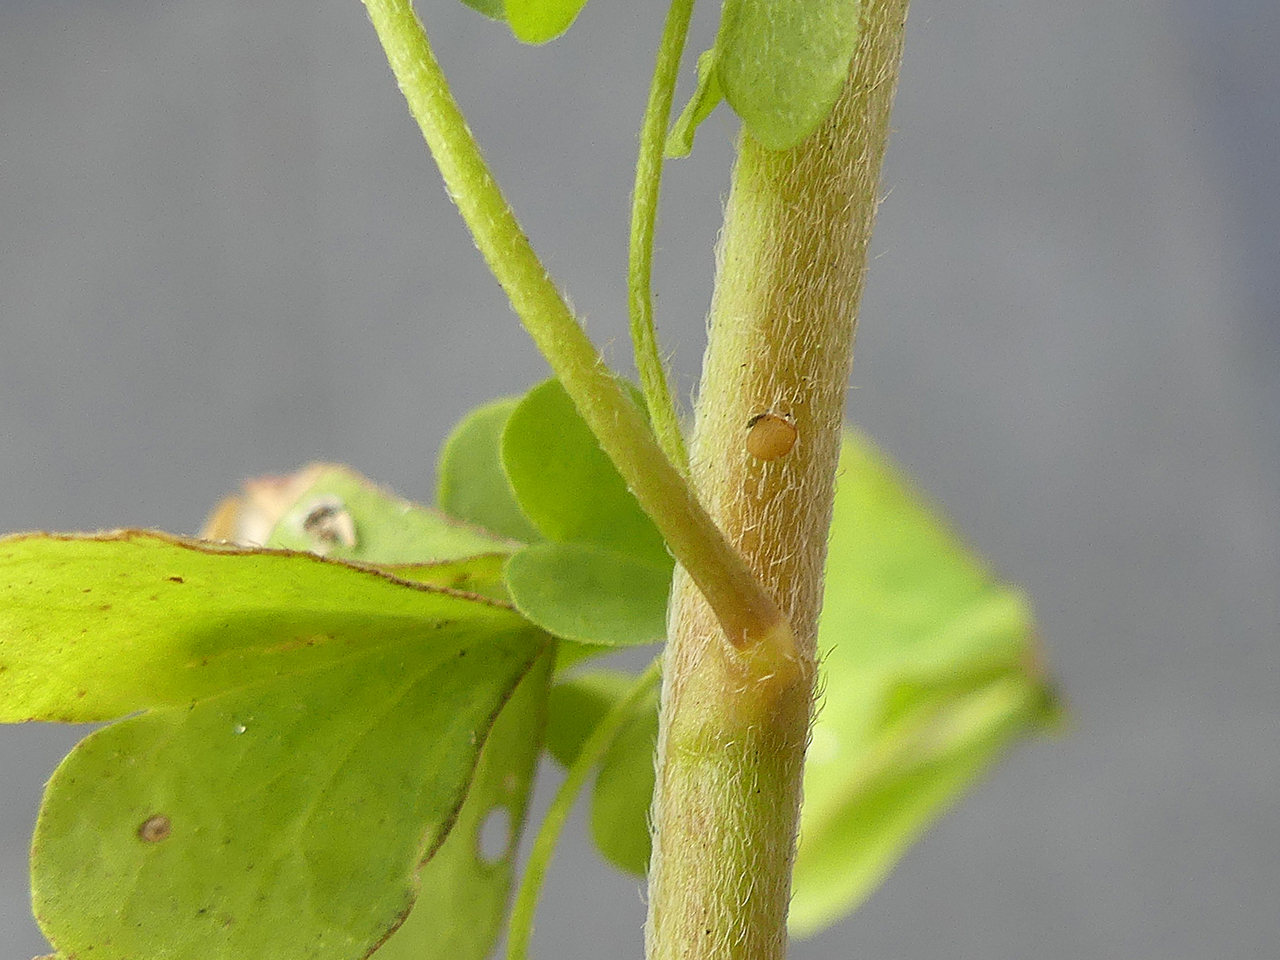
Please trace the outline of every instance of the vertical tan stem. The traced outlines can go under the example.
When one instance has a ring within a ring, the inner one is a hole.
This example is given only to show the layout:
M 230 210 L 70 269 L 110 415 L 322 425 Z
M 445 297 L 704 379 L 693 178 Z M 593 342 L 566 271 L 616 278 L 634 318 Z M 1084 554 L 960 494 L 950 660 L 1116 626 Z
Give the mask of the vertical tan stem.
M 781 960 L 786 951 L 785 924 L 815 672 L 815 638 L 845 392 L 851 363 L 854 326 L 877 203 L 879 174 L 902 46 L 907 0 L 867 0 L 862 35 L 846 90 L 819 132 L 791 151 L 768 151 L 744 134 L 726 214 L 708 345 L 692 443 L 691 475 L 701 501 L 771 591 L 791 624 L 799 655 L 780 669 L 776 659 L 733 648 L 690 578 L 678 573 L 673 595 L 661 717 L 647 944 L 648 960 Z M 760 459 L 747 450 L 751 419 L 767 412 L 786 419 L 797 429 L 795 446 L 777 459 Z

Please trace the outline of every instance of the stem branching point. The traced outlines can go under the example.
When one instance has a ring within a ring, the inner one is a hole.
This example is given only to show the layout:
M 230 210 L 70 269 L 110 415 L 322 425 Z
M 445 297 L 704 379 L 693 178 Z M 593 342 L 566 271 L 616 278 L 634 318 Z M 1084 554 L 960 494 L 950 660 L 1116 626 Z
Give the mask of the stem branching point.
M 364 0 L 394 74 L 442 174 L 445 184 L 494 276 L 506 292 L 513 308 L 643 509 L 654 520 L 675 557 L 704 594 L 734 646 L 747 647 L 763 637 L 776 634 L 783 616 L 773 599 L 701 505 L 686 480 L 660 448 L 648 423 L 584 332 L 538 258 L 501 191 L 459 109 L 410 0 Z

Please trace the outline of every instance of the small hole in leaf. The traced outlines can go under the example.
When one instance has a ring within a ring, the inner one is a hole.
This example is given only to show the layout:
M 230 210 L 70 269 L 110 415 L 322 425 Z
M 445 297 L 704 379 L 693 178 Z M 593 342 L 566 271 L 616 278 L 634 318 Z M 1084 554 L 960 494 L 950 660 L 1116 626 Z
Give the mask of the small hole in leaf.
M 149 843 L 158 843 L 168 838 L 171 833 L 171 822 L 168 816 L 161 814 L 155 814 L 148 818 L 138 827 L 137 834 L 140 840 Z
M 498 806 L 492 809 L 482 824 L 478 837 L 478 854 L 483 863 L 493 865 L 505 857 L 510 846 L 512 829 L 511 816 L 505 807 Z

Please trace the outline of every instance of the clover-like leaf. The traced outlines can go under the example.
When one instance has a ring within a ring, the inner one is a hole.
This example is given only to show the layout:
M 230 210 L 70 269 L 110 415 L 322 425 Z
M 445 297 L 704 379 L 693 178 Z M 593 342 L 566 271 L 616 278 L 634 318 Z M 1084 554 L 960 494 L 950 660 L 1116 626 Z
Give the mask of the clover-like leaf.
M 510 414 L 503 433 L 502 454 L 505 472 L 520 508 L 548 542 L 523 548 L 509 559 L 504 573 L 513 602 L 526 617 L 560 637 L 586 643 L 614 645 L 656 642 L 665 634 L 665 610 L 673 563 L 659 532 L 641 508 L 558 382 L 551 380 L 533 388 Z
M 749 132 L 768 149 L 792 148 L 813 133 L 832 108 L 846 80 L 859 37 L 862 0 L 724 0 L 715 46 L 699 59 L 699 86 L 668 140 L 668 155 L 679 156 L 689 153 L 695 127 L 707 117 L 722 95 L 743 120 Z
M 502 454 L 505 471 L 521 509 L 547 540 L 564 543 L 588 543 L 649 559 L 655 563 L 672 563 L 660 533 L 644 512 L 559 383 L 554 378 L 532 388 L 510 414 L 503 433 Z
M 455 822 L 492 723 L 513 690 L 541 658 L 543 680 L 550 653 L 545 636 L 502 605 L 303 554 L 239 550 L 136 531 L 82 538 L 27 536 L 0 540 L 0 718 L 104 719 L 144 710 L 88 736 L 59 767 L 46 794 L 33 846 L 33 901 L 43 929 L 61 953 L 121 960 L 143 956 L 195 956 L 215 960 L 254 956 L 324 960 L 364 956 L 396 927 L 414 900 L 419 865 L 436 851 Z
M 631 645 L 662 642 L 666 632 L 666 611 L 671 579 L 671 565 L 656 565 L 631 555 L 588 544 L 545 543 L 528 547 L 511 557 L 504 570 L 513 603 L 542 628 L 562 638 L 601 645 Z
M 437 504 L 448 515 L 478 526 L 510 540 L 528 543 L 538 542 L 543 538 L 525 516 L 512 492 L 503 466 L 501 449 L 502 437 L 508 418 L 519 402 L 519 398 L 503 398 L 483 405 L 473 410 L 453 429 L 441 449 L 438 466 Z

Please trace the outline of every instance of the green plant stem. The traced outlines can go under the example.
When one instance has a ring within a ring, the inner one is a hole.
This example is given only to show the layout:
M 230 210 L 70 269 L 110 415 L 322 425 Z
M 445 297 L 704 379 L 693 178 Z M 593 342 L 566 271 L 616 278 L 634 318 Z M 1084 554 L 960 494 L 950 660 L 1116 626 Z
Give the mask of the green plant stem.
M 666 136 L 678 72 L 684 49 L 695 0 L 672 0 L 664 27 L 642 126 L 633 195 L 628 271 L 629 317 L 636 364 L 654 431 L 664 452 L 683 474 L 688 472 L 688 459 L 656 335 L 651 288 L 653 250 Z
M 679 569 L 674 584 L 659 734 L 659 765 L 653 806 L 654 842 L 646 935 L 649 960 L 780 960 L 786 955 L 786 923 L 803 766 L 816 670 L 815 643 L 826 545 L 857 306 L 860 297 L 906 17 L 907 0 L 865 0 L 859 44 L 849 80 L 830 116 L 812 137 L 789 151 L 768 151 L 746 134 L 742 138 L 723 230 L 710 330 L 691 448 L 691 479 L 708 510 L 781 602 L 797 643 L 795 668 L 782 675 L 727 644 L 714 617 Z M 751 417 L 769 411 L 788 417 L 797 429 L 797 442 L 785 457 L 756 460 L 745 447 Z
M 471 231 L 476 244 L 522 322 L 645 512 L 654 520 L 673 553 L 705 595 L 733 643 L 745 648 L 760 645 L 774 656 L 785 657 L 792 647 L 789 628 L 776 603 L 699 503 L 689 484 L 661 451 L 647 422 L 583 331 L 534 252 L 488 168 L 450 90 L 409 0 L 364 0 L 399 85 L 437 163 L 449 193 Z
M 639 675 L 633 685 L 600 721 L 587 739 L 570 767 L 545 816 L 534 841 L 509 921 L 507 944 L 507 960 L 526 960 L 533 930 L 533 922 L 541 890 L 561 832 L 576 798 L 584 786 L 590 774 L 602 761 L 624 725 L 631 717 L 636 704 L 651 690 L 661 677 L 661 657 L 655 657 L 651 664 Z

